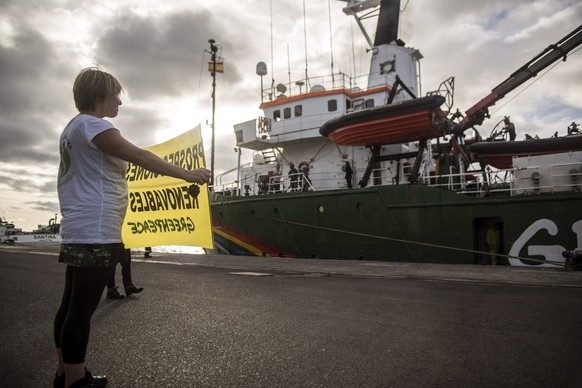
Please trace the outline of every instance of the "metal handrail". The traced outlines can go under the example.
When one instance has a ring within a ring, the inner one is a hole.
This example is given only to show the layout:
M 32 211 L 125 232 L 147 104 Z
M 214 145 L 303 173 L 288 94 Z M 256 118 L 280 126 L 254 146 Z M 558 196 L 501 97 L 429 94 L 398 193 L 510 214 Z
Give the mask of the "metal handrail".
M 418 183 L 430 187 L 442 187 L 455 192 L 464 194 L 485 195 L 507 192 L 512 195 L 520 193 L 528 194 L 555 189 L 570 189 L 574 191 L 582 191 L 582 161 L 577 163 L 557 164 L 549 166 L 551 174 L 544 180 L 551 183 L 543 185 L 536 183 L 531 174 L 526 177 L 518 177 L 517 171 L 530 170 L 534 172 L 540 169 L 537 165 L 524 168 L 499 169 L 486 171 L 476 170 L 460 173 L 454 173 L 452 168 L 449 174 L 421 176 Z M 289 175 L 271 175 L 267 181 L 265 189 L 259 190 L 258 174 L 246 176 L 239 182 L 233 182 L 213 186 L 218 192 L 239 190 L 243 196 L 245 184 L 250 186 L 249 195 L 255 195 L 281 192 L 302 191 L 305 184 L 309 191 L 319 191 L 323 187 L 330 187 L 321 183 L 327 180 L 315 174 L 306 175 L 301 172 Z M 345 178 L 330 177 L 327 182 L 336 181 L 338 185 L 330 184 L 339 188 L 344 187 Z M 382 186 L 394 185 L 397 183 L 388 181 L 386 175 L 381 175 Z M 291 176 L 297 176 L 297 187 L 294 191 L 291 186 Z M 558 167 L 574 167 L 570 172 L 556 171 Z M 363 170 L 358 169 L 354 171 L 355 180 L 363 174 Z M 404 174 L 399 184 L 408 184 Z M 384 169 L 375 169 L 382 173 Z M 525 183 L 528 179 L 532 183 Z M 460 184 L 465 181 L 465 185 Z

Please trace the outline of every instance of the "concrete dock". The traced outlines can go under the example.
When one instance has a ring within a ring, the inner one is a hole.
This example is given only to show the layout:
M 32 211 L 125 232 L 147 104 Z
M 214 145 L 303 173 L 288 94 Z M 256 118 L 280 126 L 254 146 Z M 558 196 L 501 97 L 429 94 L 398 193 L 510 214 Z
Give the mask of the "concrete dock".
M 132 265 L 134 283 L 146 291 L 122 300 L 103 299 L 94 317 L 86 364 L 95 374 L 107 374 L 111 387 L 437 387 L 465 386 L 480 387 L 582 387 L 582 272 L 562 270 L 458 265 L 244 257 L 155 253 L 150 260 L 134 254 Z M 58 247 L 53 245 L 0 246 L 0 380 L 5 387 L 50 387 L 55 369 L 52 321 L 61 297 L 65 266 L 56 262 Z M 115 277 L 121 286 L 120 266 Z

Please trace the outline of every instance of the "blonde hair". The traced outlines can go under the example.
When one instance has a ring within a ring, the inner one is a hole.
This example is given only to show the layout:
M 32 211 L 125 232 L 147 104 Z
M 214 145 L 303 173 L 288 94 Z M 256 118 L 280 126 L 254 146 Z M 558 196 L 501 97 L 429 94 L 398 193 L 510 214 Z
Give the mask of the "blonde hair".
M 106 72 L 100 70 L 96 67 L 89 67 L 80 71 L 74 82 L 73 89 L 73 94 L 76 107 L 79 112 L 90 112 L 95 110 L 97 102 L 104 102 L 108 97 L 115 96 L 122 92 L 123 88 L 118 80 L 112 75 Z

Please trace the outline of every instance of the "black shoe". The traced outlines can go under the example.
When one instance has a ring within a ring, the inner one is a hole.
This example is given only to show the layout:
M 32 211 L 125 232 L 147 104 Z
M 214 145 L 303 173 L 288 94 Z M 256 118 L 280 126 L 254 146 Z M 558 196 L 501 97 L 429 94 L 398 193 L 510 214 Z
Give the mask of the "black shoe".
M 133 285 L 133 284 L 125 287 L 125 292 L 126 296 L 130 296 L 130 295 L 135 293 L 139 293 L 143 291 L 143 287 L 138 288 Z
M 64 388 L 65 384 L 65 377 L 64 373 L 59 376 L 58 374 L 55 374 L 55 377 L 53 381 L 53 387 L 56 388 Z
M 84 378 L 76 381 L 68 387 L 71 388 L 101 388 L 106 386 L 108 382 L 107 376 L 93 376 L 88 372 L 86 370 Z
M 118 288 L 119 287 L 114 287 L 112 288 L 108 288 L 107 295 L 107 299 L 124 299 L 124 296 L 119 293 Z
M 85 378 L 75 382 L 72 386 L 80 381 L 86 380 L 91 381 L 91 385 L 86 386 L 88 387 L 103 387 L 107 385 L 108 381 L 107 376 L 92 376 L 91 372 L 85 368 Z M 53 383 L 54 388 L 65 388 L 65 375 L 64 373 L 60 375 L 55 375 Z M 81 387 L 85 387 L 84 385 L 80 385 Z

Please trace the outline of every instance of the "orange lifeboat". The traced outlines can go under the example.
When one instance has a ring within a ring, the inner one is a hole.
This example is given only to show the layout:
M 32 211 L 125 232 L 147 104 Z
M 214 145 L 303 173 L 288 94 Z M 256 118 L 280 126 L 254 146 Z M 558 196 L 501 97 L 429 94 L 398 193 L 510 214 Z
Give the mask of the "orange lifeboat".
M 445 97 L 438 95 L 424 97 L 353 112 L 327 121 L 320 129 L 320 134 L 329 138 L 337 144 L 344 145 L 366 145 L 403 143 L 444 136 L 444 126 L 440 125 L 447 115 L 439 108 L 445 101 Z

